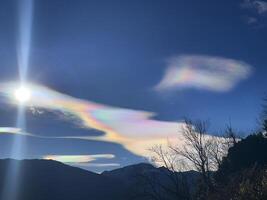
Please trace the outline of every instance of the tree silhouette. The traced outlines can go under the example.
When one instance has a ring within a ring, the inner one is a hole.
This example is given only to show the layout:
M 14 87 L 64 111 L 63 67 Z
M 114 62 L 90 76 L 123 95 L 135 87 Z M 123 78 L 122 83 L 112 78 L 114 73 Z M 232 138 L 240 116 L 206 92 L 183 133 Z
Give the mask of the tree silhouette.
M 231 149 L 230 147 L 227 157 L 223 159 L 222 164 L 218 170 L 215 175 L 215 191 L 209 194 L 207 199 L 226 200 L 232 199 L 237 200 L 262 200 L 267 198 L 267 142 L 267 138 L 261 133 L 251 135 L 235 144 Z

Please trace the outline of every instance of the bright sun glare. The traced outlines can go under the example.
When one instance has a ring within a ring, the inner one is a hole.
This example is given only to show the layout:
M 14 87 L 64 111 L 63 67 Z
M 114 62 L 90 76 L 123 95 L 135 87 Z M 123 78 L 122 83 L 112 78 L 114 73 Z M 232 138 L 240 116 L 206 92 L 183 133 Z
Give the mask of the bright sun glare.
M 19 102 L 23 103 L 27 101 L 31 98 L 31 93 L 30 89 L 24 86 L 20 86 L 19 88 L 15 90 L 14 95 L 15 99 Z

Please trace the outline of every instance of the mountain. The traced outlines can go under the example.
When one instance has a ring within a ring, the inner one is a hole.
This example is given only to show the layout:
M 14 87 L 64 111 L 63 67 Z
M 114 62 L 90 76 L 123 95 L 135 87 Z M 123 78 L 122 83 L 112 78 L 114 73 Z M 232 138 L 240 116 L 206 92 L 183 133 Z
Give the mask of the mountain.
M 154 195 L 156 193 L 160 193 L 168 196 L 167 199 L 176 199 L 176 197 L 170 196 L 167 195 L 165 190 L 162 190 L 162 185 L 166 186 L 171 189 L 174 185 L 173 178 L 177 179 L 180 184 L 181 190 L 183 190 L 182 187 L 185 186 L 188 191 L 186 192 L 192 192 L 197 188 L 195 188 L 197 180 L 199 176 L 199 173 L 195 171 L 177 172 L 173 172 L 164 167 L 157 168 L 150 164 L 146 163 L 139 163 L 141 164 L 132 165 L 110 171 L 104 171 L 102 174 L 103 176 L 115 179 L 121 181 L 127 189 L 129 198 L 130 197 L 133 199 L 143 200 L 152 199 L 146 196 Z
M 141 164 L 137 164 L 128 166 L 110 171 L 105 171 L 101 174 L 104 176 L 119 180 L 123 182 L 127 185 L 136 178 L 141 175 L 153 176 L 157 176 L 158 177 L 163 181 L 167 181 L 168 177 L 168 173 L 171 173 L 168 169 L 164 167 L 160 167 L 158 168 L 150 164 L 146 163 L 139 163 Z M 199 173 L 195 171 L 186 171 L 184 172 L 175 172 L 177 176 L 183 176 L 188 180 L 190 180 L 190 182 L 195 182 L 199 175 Z
M 123 189 L 125 187 L 117 180 L 94 173 L 66 165 L 56 161 L 48 160 L 24 160 L 20 161 L 7 159 L 5 160 L 0 160 L 0 186 L 1 190 L 0 194 L 4 194 L 4 190 L 9 182 L 9 178 L 14 178 L 10 172 L 16 165 L 18 169 L 18 175 L 14 181 L 10 183 L 9 187 L 13 188 L 8 192 L 11 193 L 16 192 L 16 188 L 19 188 L 18 192 L 19 200 L 83 200 L 87 199 L 94 200 L 105 200 L 109 199 L 120 200 L 125 200 Z M 1 196 L 1 200 L 11 200 L 6 197 Z M 8 173 L 11 177 L 7 177 Z
M 166 176 L 167 168 L 157 168 L 149 164 L 144 163 L 133 165 L 110 171 L 106 171 L 101 174 L 98 174 L 78 168 L 69 166 L 59 162 L 51 160 L 20 160 L 5 159 L 0 161 L 0 200 L 7 200 L 75 200 L 130 200 L 135 195 L 140 193 L 143 189 L 147 188 L 147 183 L 142 181 L 144 180 L 139 178 L 144 176 L 150 180 L 155 178 L 160 181 L 161 184 L 169 184 L 168 176 Z M 176 173 L 180 176 L 185 175 L 188 180 L 195 180 L 198 176 L 197 172 L 189 171 L 191 172 Z M 10 195 L 17 193 L 17 198 L 3 195 L 6 193 Z M 139 197 L 138 200 L 142 200 L 147 198 Z

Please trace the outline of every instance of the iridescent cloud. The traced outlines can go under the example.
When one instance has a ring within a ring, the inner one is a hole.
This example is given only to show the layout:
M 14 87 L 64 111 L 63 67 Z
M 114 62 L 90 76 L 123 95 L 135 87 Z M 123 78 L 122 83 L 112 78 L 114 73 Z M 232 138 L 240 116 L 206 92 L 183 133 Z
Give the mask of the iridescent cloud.
M 20 128 L 10 127 L 0 127 L 0 134 L 6 134 L 4 133 L 9 134 L 17 134 L 27 136 L 35 136 L 33 135 L 28 133 L 24 133 Z
M 223 92 L 228 91 L 232 89 L 241 81 L 249 77 L 252 71 L 252 67 L 244 62 L 232 59 L 217 57 L 197 55 L 183 55 L 170 59 L 168 67 L 161 81 L 154 87 L 158 90 L 181 89 L 189 89 L 193 88 L 198 89 L 202 89 L 219 92 Z
M 74 165 L 77 167 L 96 167 L 98 168 L 105 167 L 103 168 L 108 167 L 118 167 L 122 166 L 118 163 L 82 163 Z
M 90 140 L 98 140 L 118 143 L 122 145 L 127 149 L 132 152 L 139 155 L 148 155 L 149 151 L 146 151 L 156 144 L 167 145 L 167 139 L 180 141 L 183 139 L 179 139 L 183 123 L 155 120 L 151 118 L 156 114 L 148 112 L 109 106 L 72 97 L 43 86 L 32 84 L 28 84 L 27 87 L 31 92 L 31 98 L 26 102 L 24 102 L 25 106 L 32 108 L 39 108 L 63 112 L 66 119 L 70 119 L 71 122 L 75 121 L 77 124 L 77 120 L 73 120 L 73 116 L 77 118 L 79 123 L 78 125 L 82 128 L 92 128 L 106 133 L 100 136 L 81 136 L 77 135 L 62 137 L 55 137 L 58 138 L 68 138 Z M 20 103 L 14 98 L 14 90 L 18 87 L 18 83 L 8 83 L 0 85 L 0 93 L 6 97 L 11 104 L 16 104 Z M 33 136 L 33 134 L 29 134 L 28 135 Z M 41 137 L 36 135 L 35 135 L 35 137 Z
M 68 163 L 86 163 L 90 162 L 95 161 L 98 159 L 111 159 L 115 157 L 114 155 L 110 154 L 96 154 L 94 155 L 47 155 L 43 157 L 43 159 L 59 161 L 59 162 Z
M 95 163 L 98 161 L 104 159 L 111 159 L 116 157 L 112 154 L 96 154 L 94 155 L 48 155 L 43 157 L 43 159 L 52 160 L 58 161 L 63 163 L 77 167 L 82 167 L 80 168 L 89 167 L 118 167 L 121 165 L 118 163 Z

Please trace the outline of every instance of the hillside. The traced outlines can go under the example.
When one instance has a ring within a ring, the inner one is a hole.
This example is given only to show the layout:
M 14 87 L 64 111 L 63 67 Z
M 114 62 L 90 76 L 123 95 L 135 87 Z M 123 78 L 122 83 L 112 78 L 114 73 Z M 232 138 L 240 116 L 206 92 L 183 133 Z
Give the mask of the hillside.
M 8 179 L 11 179 L 10 174 L 12 167 L 16 166 L 19 170 L 16 177 L 16 180 L 10 184 L 11 190 L 9 191 L 15 192 L 16 184 L 17 184 L 19 200 L 71 200 L 83 200 L 87 199 L 94 200 L 108 200 L 112 199 L 117 200 L 128 200 L 139 194 L 142 189 L 147 188 L 147 183 L 143 182 L 139 177 L 145 174 L 147 178 L 151 179 L 156 177 L 161 183 L 168 184 L 169 180 L 165 173 L 167 169 L 163 168 L 157 168 L 149 164 L 142 163 L 125 167 L 111 171 L 107 171 L 99 174 L 66 165 L 56 161 L 48 160 L 22 160 L 22 161 L 7 159 L 0 160 L 0 182 L 1 194 L 3 194 L 3 189 L 9 184 Z M 197 172 L 186 172 L 179 175 L 183 174 L 191 180 L 195 180 L 198 175 Z M 141 197 L 137 199 L 147 199 Z M 4 199 L 1 195 L 1 199 L 8 200 Z
M 10 185 L 13 189 L 10 191 L 14 192 L 16 183 L 19 189 L 18 194 L 20 200 L 61 200 L 83 200 L 88 199 L 92 200 L 121 199 L 125 199 L 122 191 L 123 185 L 117 180 L 77 168 L 66 165 L 59 162 L 48 160 L 26 160 L 20 161 L 7 159 L 9 160 L 0 160 L 0 187 L 2 191 L 5 187 L 4 183 L 8 183 L 6 175 L 9 173 L 7 169 L 12 169 L 12 166 L 17 165 L 19 169 L 17 180 Z

